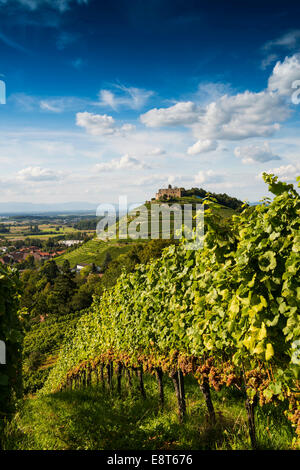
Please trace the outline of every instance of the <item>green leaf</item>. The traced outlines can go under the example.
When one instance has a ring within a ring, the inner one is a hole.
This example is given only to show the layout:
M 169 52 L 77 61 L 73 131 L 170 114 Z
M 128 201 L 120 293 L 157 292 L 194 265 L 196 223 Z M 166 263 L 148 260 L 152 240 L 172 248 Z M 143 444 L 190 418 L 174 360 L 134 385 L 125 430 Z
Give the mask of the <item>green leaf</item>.
M 271 251 L 268 251 L 261 256 L 259 258 L 259 266 L 261 270 L 267 272 L 275 269 L 276 265 L 277 265 L 275 253 Z

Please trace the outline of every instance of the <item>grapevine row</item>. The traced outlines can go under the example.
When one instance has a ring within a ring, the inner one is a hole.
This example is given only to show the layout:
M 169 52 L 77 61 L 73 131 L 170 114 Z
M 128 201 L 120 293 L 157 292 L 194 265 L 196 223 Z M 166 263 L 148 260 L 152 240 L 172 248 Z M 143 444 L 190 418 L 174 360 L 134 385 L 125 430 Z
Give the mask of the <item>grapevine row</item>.
M 299 377 L 300 299 L 300 196 L 293 186 L 278 181 L 277 177 L 265 174 L 264 178 L 275 198 L 253 208 L 247 208 L 226 225 L 216 214 L 214 203 L 207 201 L 208 208 L 205 212 L 206 231 L 203 250 L 187 251 L 183 242 L 179 247 L 171 246 L 164 250 L 162 257 L 147 265 L 141 265 L 131 274 L 121 276 L 113 289 L 105 292 L 101 298 L 95 298 L 90 311 L 80 319 L 75 335 L 67 339 L 58 361 L 41 393 L 48 393 L 72 386 L 89 383 L 92 371 L 102 378 L 105 368 L 110 383 L 114 366 L 120 385 L 123 371 L 137 371 L 140 387 L 143 394 L 143 371 L 156 374 L 162 402 L 163 398 L 161 374 L 166 373 L 172 378 L 178 400 L 180 418 L 183 419 L 185 411 L 184 388 L 184 375 L 193 374 L 198 381 L 205 398 L 211 420 L 216 419 L 210 395 L 210 386 L 217 390 L 224 386 L 235 386 L 245 392 L 251 442 L 255 447 L 254 407 L 273 401 L 287 401 L 289 405 L 288 416 L 300 435 Z

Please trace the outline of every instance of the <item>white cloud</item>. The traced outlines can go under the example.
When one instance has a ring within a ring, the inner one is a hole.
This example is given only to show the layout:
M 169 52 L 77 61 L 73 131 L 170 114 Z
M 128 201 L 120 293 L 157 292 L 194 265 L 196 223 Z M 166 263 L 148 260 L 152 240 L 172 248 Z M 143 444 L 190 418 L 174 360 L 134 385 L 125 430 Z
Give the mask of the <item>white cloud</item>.
M 105 162 L 101 163 L 95 165 L 96 170 L 101 172 L 106 171 L 113 171 L 127 169 L 143 169 L 150 168 L 143 162 L 142 162 L 134 157 L 130 156 L 127 154 L 118 159 L 114 159 L 109 162 Z
M 206 108 L 205 112 L 193 126 L 194 133 L 196 137 L 211 139 L 239 140 L 251 137 L 263 136 L 267 136 L 271 135 L 280 128 L 279 122 L 286 120 L 289 115 L 289 111 L 286 105 L 280 97 L 276 94 L 272 94 L 266 91 L 255 93 L 248 91 L 232 96 L 225 95 L 215 102 L 210 103 Z
M 155 157 L 159 155 L 163 155 L 167 152 L 166 151 L 158 147 L 154 148 L 156 149 L 150 150 L 149 149 L 148 155 L 153 155 Z
M 116 130 L 116 125 L 115 121 L 112 116 L 105 115 L 94 114 L 87 112 L 81 113 L 76 113 L 76 124 L 81 127 L 85 128 L 88 133 L 92 135 L 106 135 L 113 134 Z
M 104 115 L 94 114 L 88 112 L 76 113 L 76 124 L 79 126 L 84 128 L 88 134 L 98 136 L 106 136 L 110 135 L 130 132 L 135 130 L 135 126 L 131 124 L 126 123 L 119 127 L 113 117 L 105 114 Z
M 275 92 L 279 95 L 284 96 L 291 96 L 293 92 L 292 85 L 293 81 L 300 80 L 300 54 L 296 54 L 290 57 L 286 57 L 283 62 L 278 61 L 275 66 L 271 75 L 268 82 L 268 89 L 273 92 Z
M 289 164 L 284 166 L 284 165 L 279 167 L 268 170 L 268 173 L 274 174 L 274 175 L 279 177 L 279 180 L 284 181 L 291 182 L 295 182 L 296 178 L 296 177 L 300 175 L 300 163 L 295 163 L 297 164 Z M 257 177 L 257 178 L 262 179 L 262 171 Z
M 61 176 L 60 172 L 55 172 L 51 170 L 46 168 L 36 167 L 28 167 L 19 171 L 16 178 L 22 181 L 51 181 L 58 180 Z
M 136 126 L 132 124 L 128 123 L 127 123 L 123 125 L 122 125 L 120 129 L 121 131 L 128 132 L 134 131 L 136 128 Z
M 37 101 L 35 97 L 30 96 L 23 93 L 15 93 L 9 97 L 9 101 L 10 99 L 17 107 L 22 109 L 23 110 L 28 112 L 33 111 L 37 104 Z
M 268 143 L 266 142 L 262 145 L 252 145 L 241 147 L 236 147 L 234 151 L 235 156 L 242 159 L 242 162 L 246 164 L 258 162 L 263 163 L 273 160 L 280 160 L 281 158 L 273 153 Z
M 278 58 L 279 57 L 278 54 L 272 53 L 273 54 L 269 54 L 262 60 L 261 67 L 263 70 L 267 68 L 270 65 L 275 62 Z
M 195 136 L 205 140 L 213 140 L 217 139 L 230 140 L 238 140 L 247 138 L 261 136 L 270 136 L 280 128 L 279 122 L 286 120 L 289 115 L 289 110 L 286 104 L 278 94 L 270 93 L 266 91 L 255 93 L 248 91 L 231 96 L 225 95 L 201 109 L 195 103 L 189 102 L 181 102 L 168 108 L 153 109 L 140 116 L 141 121 L 148 127 L 177 126 L 185 125 L 193 128 Z
M 152 156 L 158 156 L 163 155 L 167 152 L 166 151 L 158 147 L 155 148 L 150 150 L 146 152 L 147 155 Z
M 58 113 L 62 112 L 66 112 L 70 111 L 77 110 L 86 106 L 89 104 L 87 100 L 81 98 L 75 97 L 57 97 L 59 98 L 54 98 L 46 100 L 39 101 L 39 105 L 41 110 L 48 111 Z
M 275 47 L 281 47 L 286 48 L 291 50 L 295 48 L 296 48 L 300 41 L 300 30 L 294 30 L 289 32 L 288 32 L 276 39 L 268 41 L 263 47 L 264 50 L 269 50 Z
M 51 104 L 51 101 L 47 101 L 43 100 L 41 101 L 40 102 L 40 108 L 43 110 L 49 111 L 57 113 L 59 113 L 63 111 L 63 108 L 53 104 Z
M 140 116 L 140 121 L 148 127 L 179 126 L 191 127 L 196 137 L 202 140 L 240 140 L 253 137 L 265 137 L 273 135 L 280 127 L 280 123 L 284 121 L 289 117 L 291 110 L 285 97 L 292 94 L 291 84 L 295 80 L 300 78 L 300 55 L 293 55 L 292 57 L 288 57 L 282 62 L 277 62 L 268 82 L 268 88 L 259 92 L 247 91 L 233 95 L 226 94 L 216 99 L 203 108 L 191 101 L 178 103 L 168 108 L 155 108 Z
M 216 141 L 208 139 L 204 139 L 206 140 L 199 140 L 193 145 L 188 148 L 187 153 L 190 155 L 194 155 L 206 152 L 208 152 L 216 150 L 218 145 Z
M 142 108 L 153 94 L 153 91 L 131 87 L 126 87 L 122 85 L 115 85 L 114 88 L 118 89 L 118 94 L 106 89 L 100 90 L 99 95 L 99 103 L 95 103 L 101 106 L 110 107 L 114 110 L 117 111 L 121 106 L 137 110 Z
M 281 51 L 285 49 L 289 51 L 296 51 L 299 49 L 300 41 L 300 30 L 295 30 L 287 32 L 278 38 L 266 42 L 262 48 L 262 52 L 267 55 L 262 61 L 261 65 L 262 69 L 266 69 L 272 63 L 279 59 Z
M 16 106 L 22 110 L 28 112 L 37 109 L 44 111 L 49 112 L 59 113 L 69 111 L 78 110 L 92 104 L 92 102 L 85 99 L 80 98 L 76 97 L 59 97 L 48 99 L 43 99 L 40 97 L 27 95 L 23 93 L 17 93 L 9 96 L 9 100 Z
M 141 122 L 148 127 L 175 126 L 186 125 L 194 123 L 197 119 L 199 114 L 199 110 L 195 103 L 190 101 L 186 102 L 180 102 L 168 108 L 153 109 L 140 116 Z
M 224 180 L 224 176 L 216 173 L 212 170 L 203 170 L 198 172 L 195 176 L 194 180 L 196 184 L 204 184 L 202 183 L 208 184 L 219 183 L 223 181 Z

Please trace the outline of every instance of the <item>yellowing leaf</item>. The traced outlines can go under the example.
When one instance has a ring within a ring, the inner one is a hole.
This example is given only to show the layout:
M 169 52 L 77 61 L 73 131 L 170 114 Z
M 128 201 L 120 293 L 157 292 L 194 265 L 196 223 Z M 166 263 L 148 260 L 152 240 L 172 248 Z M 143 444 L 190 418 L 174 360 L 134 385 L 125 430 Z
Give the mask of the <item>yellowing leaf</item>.
M 243 340 L 243 342 L 244 346 L 248 349 L 250 349 L 251 345 L 251 338 L 252 340 L 251 336 L 248 336 L 247 338 Z
M 229 308 L 230 312 L 234 313 L 232 314 L 237 314 L 239 311 L 239 300 L 235 297 L 234 297 L 231 302 Z
M 264 351 L 264 342 L 262 341 L 260 341 L 255 348 L 253 352 L 254 354 L 258 354 L 258 355 L 263 353 Z
M 210 338 L 207 342 L 205 341 L 204 343 L 207 349 L 209 350 L 213 349 L 213 342 Z
M 267 336 L 267 332 L 266 327 L 264 322 L 263 322 L 260 331 L 259 329 L 258 340 L 262 341 Z
M 272 358 L 274 354 L 274 350 L 272 344 L 270 343 L 268 343 L 266 347 L 265 356 L 265 357 L 267 361 L 271 359 Z

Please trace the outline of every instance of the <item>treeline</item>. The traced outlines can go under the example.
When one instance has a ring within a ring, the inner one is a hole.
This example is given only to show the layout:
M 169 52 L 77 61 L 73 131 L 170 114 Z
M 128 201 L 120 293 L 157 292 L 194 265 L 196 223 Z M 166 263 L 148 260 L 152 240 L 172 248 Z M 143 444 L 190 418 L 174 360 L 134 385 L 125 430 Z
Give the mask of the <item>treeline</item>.
M 74 224 L 74 228 L 78 230 L 96 230 L 97 225 L 100 219 L 100 218 L 92 218 L 87 219 L 83 219 L 78 222 Z
M 229 196 L 225 193 L 221 194 L 221 193 L 209 193 L 205 190 L 201 188 L 192 188 L 184 191 L 183 196 L 189 197 L 196 196 L 203 198 L 209 196 L 215 200 L 220 204 L 226 207 L 228 207 L 237 211 L 237 212 L 241 212 L 242 211 L 242 207 L 244 203 L 240 200 L 234 197 Z

